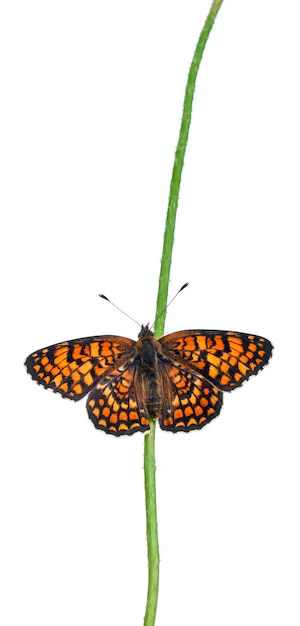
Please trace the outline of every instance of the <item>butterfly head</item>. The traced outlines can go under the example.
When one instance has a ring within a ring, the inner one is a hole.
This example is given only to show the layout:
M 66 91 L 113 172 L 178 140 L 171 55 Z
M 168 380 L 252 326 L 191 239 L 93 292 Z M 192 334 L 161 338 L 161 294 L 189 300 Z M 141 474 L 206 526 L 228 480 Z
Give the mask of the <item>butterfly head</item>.
M 154 336 L 154 333 L 149 328 L 149 324 L 145 325 L 145 326 L 143 325 L 142 324 L 141 329 L 138 335 L 138 338 L 141 338 L 149 336 L 150 337 Z

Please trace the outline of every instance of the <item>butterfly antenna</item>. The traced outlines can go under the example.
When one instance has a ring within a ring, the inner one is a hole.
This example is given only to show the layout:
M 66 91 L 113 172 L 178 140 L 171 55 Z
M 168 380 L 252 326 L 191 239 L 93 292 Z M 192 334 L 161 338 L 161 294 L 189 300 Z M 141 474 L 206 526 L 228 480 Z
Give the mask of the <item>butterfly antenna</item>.
M 186 288 L 189 284 L 190 283 L 186 282 L 171 299 L 166 306 L 160 313 L 156 318 L 154 322 L 151 327 L 152 328 L 157 321 L 163 314 L 167 309 L 169 306 L 179 294 L 182 290 Z
M 127 317 L 132 321 L 138 325 L 140 328 L 141 326 L 142 325 L 138 323 L 138 322 L 125 312 L 116 305 L 103 294 L 98 294 L 99 296 L 100 297 L 107 301 L 113 306 Z

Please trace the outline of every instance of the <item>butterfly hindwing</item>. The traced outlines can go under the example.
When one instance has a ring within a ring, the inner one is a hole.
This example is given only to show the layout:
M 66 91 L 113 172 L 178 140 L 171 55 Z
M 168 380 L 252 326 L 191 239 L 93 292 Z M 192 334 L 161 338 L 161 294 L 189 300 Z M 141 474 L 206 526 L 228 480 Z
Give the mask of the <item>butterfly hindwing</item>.
M 103 376 L 90 393 L 87 402 L 87 411 L 96 428 L 100 428 L 109 434 L 113 434 L 119 436 L 125 434 L 129 435 L 139 431 L 143 432 L 149 429 L 148 413 L 144 388 L 142 382 L 140 370 L 135 367 L 134 358 L 129 363 L 127 362 L 119 365 L 116 369 L 110 370 L 108 374 Z
M 252 375 L 258 373 L 268 362 L 272 352 L 272 345 L 267 339 L 254 335 L 236 332 L 226 331 L 194 330 L 186 330 L 167 335 L 160 339 L 162 346 L 167 350 L 174 360 L 184 363 L 200 373 L 208 380 L 224 391 L 230 391 L 239 386 Z
M 222 405 L 223 393 L 216 387 L 207 380 L 187 366 L 170 363 L 167 367 L 167 371 L 166 375 L 169 381 L 171 392 L 171 401 L 166 403 L 164 396 L 162 399 L 162 414 L 160 420 L 160 425 L 162 429 L 174 432 L 183 431 L 188 432 L 188 431 L 201 428 L 219 414 Z
M 136 342 L 126 337 L 108 336 L 97 336 L 67 341 L 41 349 L 28 356 L 25 362 L 28 372 L 36 382 L 59 393 L 63 396 L 76 401 L 82 398 L 92 389 L 103 374 L 121 360 L 128 359 Z

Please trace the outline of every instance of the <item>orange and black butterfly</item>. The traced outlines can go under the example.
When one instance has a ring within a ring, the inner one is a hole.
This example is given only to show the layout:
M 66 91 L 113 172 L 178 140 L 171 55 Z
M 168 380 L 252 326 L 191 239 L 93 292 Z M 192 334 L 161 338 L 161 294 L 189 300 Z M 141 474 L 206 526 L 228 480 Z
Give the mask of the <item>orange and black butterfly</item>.
M 227 331 L 191 330 L 176 332 L 156 339 L 148 326 L 142 326 L 137 341 L 123 337 L 110 335 L 89 337 L 67 341 L 41 349 L 28 356 L 25 363 L 28 372 L 35 381 L 76 402 L 88 394 L 87 403 L 88 415 L 96 427 L 117 436 L 150 430 L 148 414 L 155 420 L 159 420 L 162 429 L 174 432 L 200 429 L 220 413 L 223 399 L 223 391 L 231 391 L 265 366 L 271 357 L 272 345 L 269 340 L 255 335 Z

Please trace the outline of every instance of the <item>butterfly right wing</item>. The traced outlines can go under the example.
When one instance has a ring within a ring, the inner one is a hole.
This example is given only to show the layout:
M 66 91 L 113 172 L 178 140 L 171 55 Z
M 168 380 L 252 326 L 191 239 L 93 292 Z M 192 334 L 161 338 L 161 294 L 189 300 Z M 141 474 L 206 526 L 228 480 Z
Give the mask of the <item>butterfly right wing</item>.
M 107 370 L 114 367 L 118 363 L 128 361 L 134 352 L 135 341 L 124 337 L 109 335 L 105 336 L 95 336 L 67 341 L 38 350 L 27 357 L 25 364 L 28 372 L 36 382 L 59 393 L 63 396 L 76 401 L 81 399 L 92 389 Z
M 165 390 L 162 396 L 162 404 L 161 415 L 159 421 L 162 429 L 171 431 L 175 433 L 181 431 L 188 432 L 191 430 L 199 429 L 209 422 L 219 414 L 222 406 L 223 398 L 223 393 L 217 387 L 207 380 L 199 373 L 194 371 L 187 365 L 180 363 L 174 363 L 166 361 L 160 364 L 160 369 L 161 387 Z
M 255 375 L 267 364 L 271 356 L 273 347 L 269 340 L 260 336 L 232 331 L 196 330 L 186 330 L 163 336 L 159 340 L 166 354 L 174 360 L 190 366 L 194 371 L 198 371 L 209 381 L 223 391 L 230 391 L 243 384 L 250 376 Z

